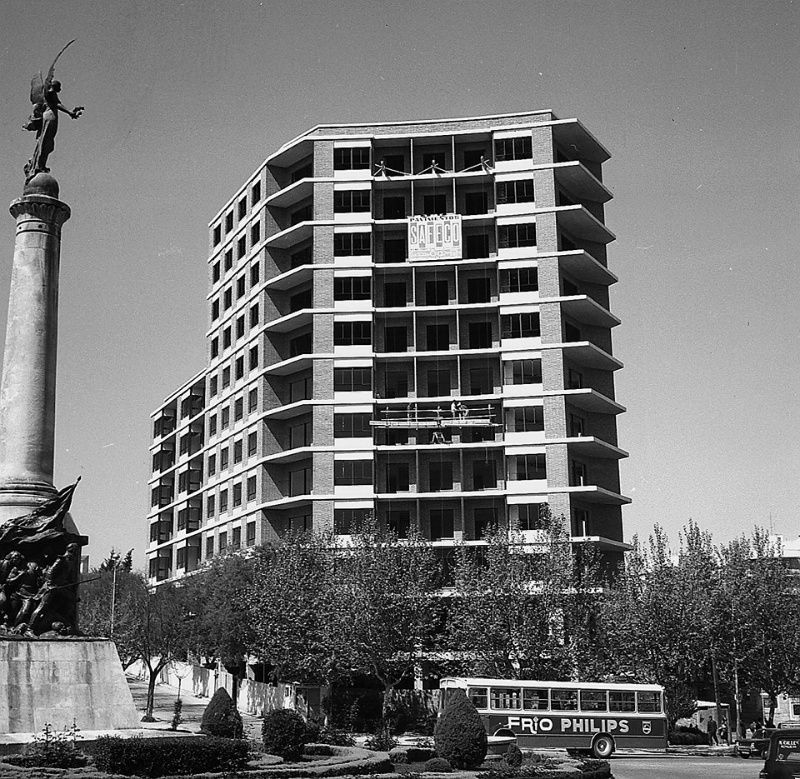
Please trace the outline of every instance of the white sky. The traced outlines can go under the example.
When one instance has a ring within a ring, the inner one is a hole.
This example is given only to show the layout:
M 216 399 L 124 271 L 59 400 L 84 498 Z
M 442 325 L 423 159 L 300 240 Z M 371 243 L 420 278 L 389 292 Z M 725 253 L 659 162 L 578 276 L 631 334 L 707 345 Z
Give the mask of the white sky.
M 0 30 L 0 203 L 21 195 L 23 166 L 33 148 L 33 135 L 19 129 L 29 114 L 28 84 L 70 38 L 78 38 L 56 68 L 65 104 L 87 107 L 80 121 L 63 118 L 50 164 L 73 215 L 63 232 L 56 480 L 59 487 L 83 475 L 72 509 L 96 565 L 112 546 L 135 549 L 135 562 L 142 566 L 147 537 L 150 411 L 204 364 L 207 223 L 252 170 L 281 144 L 317 123 L 451 117 L 551 108 L 561 117 L 577 116 L 613 154 L 604 178 L 616 197 L 607 208 L 607 223 L 619 239 L 609 247 L 610 267 L 621 280 L 612 290 L 612 309 L 624 322 L 614 333 L 616 354 L 627 366 L 617 374 L 617 397 L 630 410 L 619 419 L 620 445 L 632 454 L 622 465 L 623 492 L 635 499 L 624 511 L 625 535 L 648 534 L 658 521 L 673 537 L 691 516 L 720 542 L 768 522 L 791 538 L 797 531 L 798 429 L 798 194 L 800 155 L 800 6 L 790 0 L 623 0 L 423 1 L 305 0 L 168 2 L 164 0 L 6 0 Z M 0 220 L 0 321 L 4 323 L 15 224 L 10 215 Z

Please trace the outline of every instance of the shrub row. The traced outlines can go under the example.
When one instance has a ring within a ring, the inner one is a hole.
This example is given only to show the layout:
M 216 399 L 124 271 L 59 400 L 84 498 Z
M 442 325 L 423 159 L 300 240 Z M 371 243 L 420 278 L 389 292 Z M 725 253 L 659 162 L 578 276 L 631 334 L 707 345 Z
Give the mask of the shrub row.
M 157 777 L 175 774 L 195 774 L 221 770 L 234 771 L 244 769 L 248 758 L 248 745 L 246 741 L 211 737 L 200 739 L 146 739 L 139 737 L 125 739 L 113 736 L 98 738 L 93 750 L 96 768 L 102 772 L 150 777 Z

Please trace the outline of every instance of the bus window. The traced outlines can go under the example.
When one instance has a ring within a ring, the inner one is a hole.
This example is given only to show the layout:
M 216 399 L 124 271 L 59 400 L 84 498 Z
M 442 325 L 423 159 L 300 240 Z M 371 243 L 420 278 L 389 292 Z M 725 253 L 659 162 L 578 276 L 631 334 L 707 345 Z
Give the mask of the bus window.
M 588 690 L 580 690 L 580 707 L 582 711 L 594 711 L 599 712 L 608 710 L 606 691 Z
M 551 689 L 552 710 L 557 711 L 563 711 L 578 710 L 577 690 L 555 689 Z
M 638 712 L 661 712 L 660 699 L 660 692 L 637 692 Z
M 609 691 L 610 707 L 610 711 L 615 712 L 635 712 L 635 693 L 632 691 Z
M 476 688 L 478 687 L 471 687 L 468 691 L 468 698 L 478 710 L 488 708 L 488 690 L 484 687 Z
M 491 709 L 521 709 L 521 697 L 519 688 L 491 688 Z
M 549 709 L 549 697 L 547 689 L 524 688 L 523 693 L 524 699 L 523 704 L 523 708 L 527 710 L 545 710 Z

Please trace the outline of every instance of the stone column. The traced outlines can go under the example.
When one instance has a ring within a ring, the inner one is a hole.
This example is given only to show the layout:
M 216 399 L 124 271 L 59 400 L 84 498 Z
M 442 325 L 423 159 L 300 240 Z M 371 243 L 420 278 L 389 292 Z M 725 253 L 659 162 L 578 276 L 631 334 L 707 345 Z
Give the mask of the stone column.
M 12 203 L 9 209 L 16 220 L 16 235 L 0 396 L 0 525 L 7 520 L 27 513 L 57 492 L 53 484 L 56 383 L 58 299 L 61 227 L 70 215 L 70 208 L 58 199 L 58 184 L 51 175 L 39 173 L 25 187 L 23 196 Z

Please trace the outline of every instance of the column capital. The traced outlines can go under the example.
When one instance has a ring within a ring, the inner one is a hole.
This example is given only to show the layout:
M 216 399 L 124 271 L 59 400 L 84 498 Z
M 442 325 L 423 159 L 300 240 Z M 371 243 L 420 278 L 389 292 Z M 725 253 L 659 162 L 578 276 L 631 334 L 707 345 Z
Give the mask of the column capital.
M 61 226 L 71 217 L 71 211 L 68 205 L 56 198 L 47 195 L 31 194 L 14 200 L 10 205 L 10 212 L 17 221 L 19 229 L 31 222 L 42 223 L 60 233 Z M 37 229 L 33 225 L 29 225 L 27 229 Z

